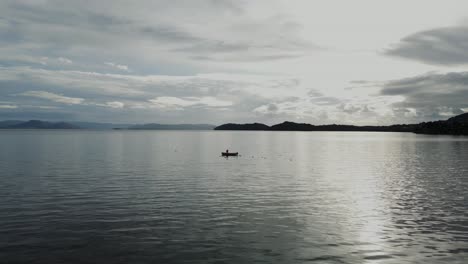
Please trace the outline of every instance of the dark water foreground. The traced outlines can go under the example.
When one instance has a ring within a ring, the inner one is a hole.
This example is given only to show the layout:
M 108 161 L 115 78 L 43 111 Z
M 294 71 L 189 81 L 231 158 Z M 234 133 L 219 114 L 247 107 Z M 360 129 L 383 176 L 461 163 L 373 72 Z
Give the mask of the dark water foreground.
M 246 132 L 106 131 L 0 131 L 0 263 L 426 263 L 467 263 L 468 255 L 468 137 L 429 136 L 399 133 Z M 242 157 L 225 159 L 218 156 L 227 148 L 241 153 Z

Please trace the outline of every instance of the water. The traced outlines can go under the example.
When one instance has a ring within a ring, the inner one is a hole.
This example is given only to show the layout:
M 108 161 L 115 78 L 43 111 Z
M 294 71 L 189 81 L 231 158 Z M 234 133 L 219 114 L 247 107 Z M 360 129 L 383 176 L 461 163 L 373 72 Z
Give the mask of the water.
M 431 136 L 399 133 L 243 132 L 189 131 L 19 131 L 0 130 L 0 262 L 5 263 L 426 263 L 466 263 L 468 256 L 468 137 Z M 242 157 L 226 159 L 218 156 L 227 148 L 241 153 Z

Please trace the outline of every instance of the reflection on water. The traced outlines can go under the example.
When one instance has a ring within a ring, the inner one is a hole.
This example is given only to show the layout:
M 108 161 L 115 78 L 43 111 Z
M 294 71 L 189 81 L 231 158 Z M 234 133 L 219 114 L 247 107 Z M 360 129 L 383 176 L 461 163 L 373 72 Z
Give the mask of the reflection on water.
M 180 131 L 0 131 L 0 259 L 5 263 L 152 263 L 259 263 L 465 263 L 468 258 L 468 204 L 466 196 L 468 185 L 468 138 L 391 133 L 256 132 Z M 240 152 L 240 157 L 221 158 L 219 152 L 228 148 Z

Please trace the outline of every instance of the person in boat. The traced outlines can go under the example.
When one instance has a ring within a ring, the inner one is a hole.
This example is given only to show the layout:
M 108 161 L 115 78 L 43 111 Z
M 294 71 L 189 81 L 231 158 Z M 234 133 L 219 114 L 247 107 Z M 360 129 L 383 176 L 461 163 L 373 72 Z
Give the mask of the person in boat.
M 227 155 L 229 152 L 228 148 L 226 151 Z

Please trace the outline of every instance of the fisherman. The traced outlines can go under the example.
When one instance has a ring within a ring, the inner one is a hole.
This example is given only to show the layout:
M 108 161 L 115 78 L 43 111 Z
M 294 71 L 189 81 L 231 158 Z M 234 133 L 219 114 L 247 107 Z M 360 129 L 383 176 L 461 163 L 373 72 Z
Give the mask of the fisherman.
M 227 148 L 226 153 L 229 153 L 229 150 Z

